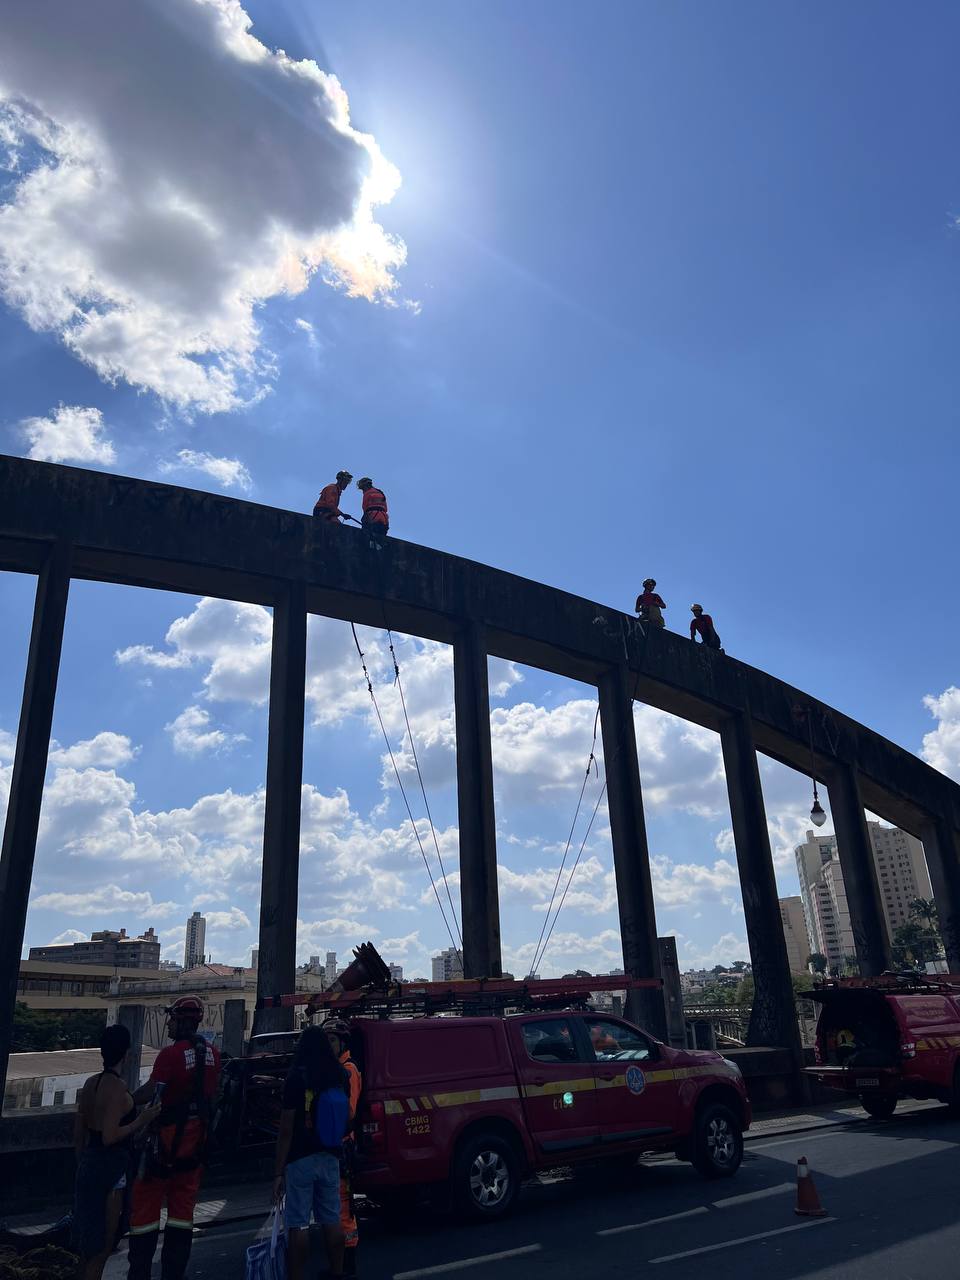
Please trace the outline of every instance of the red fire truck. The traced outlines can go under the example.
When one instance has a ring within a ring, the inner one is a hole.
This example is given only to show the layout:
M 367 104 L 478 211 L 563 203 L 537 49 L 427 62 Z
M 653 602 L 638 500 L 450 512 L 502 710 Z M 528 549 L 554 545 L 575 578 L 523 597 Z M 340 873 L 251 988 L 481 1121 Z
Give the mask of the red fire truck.
M 595 1161 L 630 1161 L 647 1152 L 675 1152 L 709 1178 L 731 1177 L 739 1167 L 751 1111 L 740 1070 L 716 1052 L 673 1050 L 622 1017 L 591 1009 L 591 992 L 661 985 L 618 977 L 528 981 L 485 980 L 403 985 L 308 996 L 275 997 L 269 1004 L 309 1003 L 309 1012 L 347 1019 L 352 1031 L 351 1051 L 365 1080 L 358 1125 L 359 1162 L 354 1186 L 377 1201 L 390 1202 L 419 1189 L 443 1189 L 456 1206 L 478 1218 L 497 1218 L 513 1206 L 523 1178 L 538 1170 Z M 224 1072 L 244 1093 L 244 1117 L 266 1137 L 275 1123 L 279 1080 L 289 1061 L 291 1046 L 278 1054 L 269 1037 L 255 1037 L 252 1056 L 229 1063 Z
M 826 982 L 816 988 L 812 998 L 821 1005 L 816 1038 L 816 1066 L 805 1070 L 825 1085 L 856 1096 L 870 1115 L 883 1119 L 893 1114 L 899 1098 L 937 1098 L 960 1108 L 960 979 L 946 975 L 942 981 L 915 974 L 888 974 L 870 979 L 848 978 Z

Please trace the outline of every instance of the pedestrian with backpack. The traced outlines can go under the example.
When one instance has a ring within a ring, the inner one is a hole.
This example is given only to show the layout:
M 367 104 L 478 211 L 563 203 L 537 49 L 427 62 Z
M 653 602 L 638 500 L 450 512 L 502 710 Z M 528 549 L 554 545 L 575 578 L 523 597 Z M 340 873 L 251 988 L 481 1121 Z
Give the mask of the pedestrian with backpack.
M 349 1123 L 349 1079 L 338 1059 L 331 1042 L 319 1026 L 308 1026 L 301 1034 L 284 1087 L 275 1165 L 274 1200 L 285 1199 L 284 1217 L 288 1235 L 289 1280 L 305 1280 L 309 1249 L 308 1230 L 312 1211 L 315 1222 L 322 1228 L 331 1276 L 343 1276 L 344 1233 L 340 1223 L 340 1158 Z

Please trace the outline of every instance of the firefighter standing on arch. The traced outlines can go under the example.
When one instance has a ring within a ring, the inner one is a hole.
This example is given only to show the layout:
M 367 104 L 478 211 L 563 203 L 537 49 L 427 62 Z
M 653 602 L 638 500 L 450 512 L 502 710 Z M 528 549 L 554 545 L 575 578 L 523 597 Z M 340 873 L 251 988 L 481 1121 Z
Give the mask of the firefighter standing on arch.
M 364 476 L 357 481 L 357 487 L 363 492 L 361 525 L 367 532 L 373 545 L 382 547 L 389 529 L 389 520 L 387 502 L 384 492 L 374 486 L 371 478 Z
M 162 1205 L 166 1200 L 167 1214 L 161 1258 L 161 1280 L 182 1280 L 189 1260 L 193 1227 L 193 1215 L 201 1179 L 211 1103 L 219 1083 L 220 1053 L 197 1033 L 205 1012 L 200 999 L 186 995 L 168 1008 L 167 1034 L 172 1042 L 157 1055 L 149 1081 L 133 1094 L 139 1104 L 153 1097 L 158 1085 L 162 1085 L 162 1105 L 154 1138 L 145 1151 L 144 1162 L 133 1186 L 130 1225 L 128 1280 L 150 1280 L 152 1263 L 158 1240 Z
M 330 1040 L 335 1053 L 347 1073 L 349 1081 L 349 1128 L 343 1144 L 343 1155 L 341 1161 L 340 1200 L 340 1225 L 344 1233 L 344 1275 L 357 1275 L 357 1249 L 359 1242 L 358 1226 L 354 1209 L 352 1186 L 352 1177 L 355 1160 L 355 1134 L 354 1127 L 359 1099 L 362 1088 L 362 1076 L 350 1053 L 350 1025 L 341 1019 L 327 1019 L 322 1028 Z

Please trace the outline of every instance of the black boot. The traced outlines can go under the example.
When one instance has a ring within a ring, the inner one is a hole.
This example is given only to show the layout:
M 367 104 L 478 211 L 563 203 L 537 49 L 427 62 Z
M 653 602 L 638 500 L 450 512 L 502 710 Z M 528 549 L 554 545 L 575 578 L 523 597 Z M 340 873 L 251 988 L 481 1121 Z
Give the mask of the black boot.
M 150 1280 L 153 1259 L 159 1236 L 159 1230 L 141 1234 L 134 1234 L 129 1237 L 128 1250 L 129 1267 L 127 1280 Z
M 343 1275 L 349 1277 L 354 1277 L 358 1275 L 358 1246 L 345 1248 L 344 1252 L 343 1271 Z
M 161 1256 L 161 1280 L 183 1280 L 189 1260 L 192 1243 L 192 1227 L 175 1228 L 167 1224 L 164 1231 L 164 1240 Z

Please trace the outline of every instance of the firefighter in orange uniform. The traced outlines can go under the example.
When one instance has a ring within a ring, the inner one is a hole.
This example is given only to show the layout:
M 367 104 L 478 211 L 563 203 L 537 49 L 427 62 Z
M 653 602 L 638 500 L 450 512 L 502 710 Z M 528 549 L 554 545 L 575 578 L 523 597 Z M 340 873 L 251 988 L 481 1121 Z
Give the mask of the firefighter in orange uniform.
M 339 471 L 334 482 L 325 486 L 322 490 L 313 511 L 313 516 L 325 523 L 337 525 L 341 519 L 346 520 L 352 518 L 339 510 L 339 505 L 340 496 L 347 487 L 352 479 L 352 475 L 347 471 Z
M 357 487 L 363 492 L 362 507 L 363 514 L 361 524 L 371 538 L 371 543 L 379 547 L 385 541 L 389 526 L 387 501 L 383 491 L 375 487 L 370 477 L 362 477 L 357 483 Z
M 350 1126 L 344 1142 L 344 1154 L 341 1165 L 340 1198 L 340 1225 L 344 1233 L 344 1275 L 357 1275 L 357 1249 L 359 1242 L 358 1226 L 354 1210 L 352 1187 L 352 1175 L 355 1162 L 355 1122 L 362 1085 L 362 1076 L 350 1053 L 350 1025 L 341 1019 L 327 1019 L 322 1028 L 329 1038 L 336 1053 L 349 1078 L 349 1114 Z
M 166 1201 L 167 1215 L 161 1259 L 161 1280 L 182 1280 L 189 1260 L 193 1227 L 193 1215 L 201 1179 L 211 1103 L 217 1089 L 220 1067 L 219 1052 L 197 1033 L 205 1012 L 198 997 L 180 997 L 168 1010 L 167 1034 L 173 1043 L 159 1051 L 149 1081 L 133 1094 L 138 1103 L 149 1101 L 162 1084 L 161 1109 L 155 1134 L 146 1150 L 142 1168 L 133 1185 L 130 1225 L 128 1280 L 149 1280 L 159 1234 L 162 1205 Z

